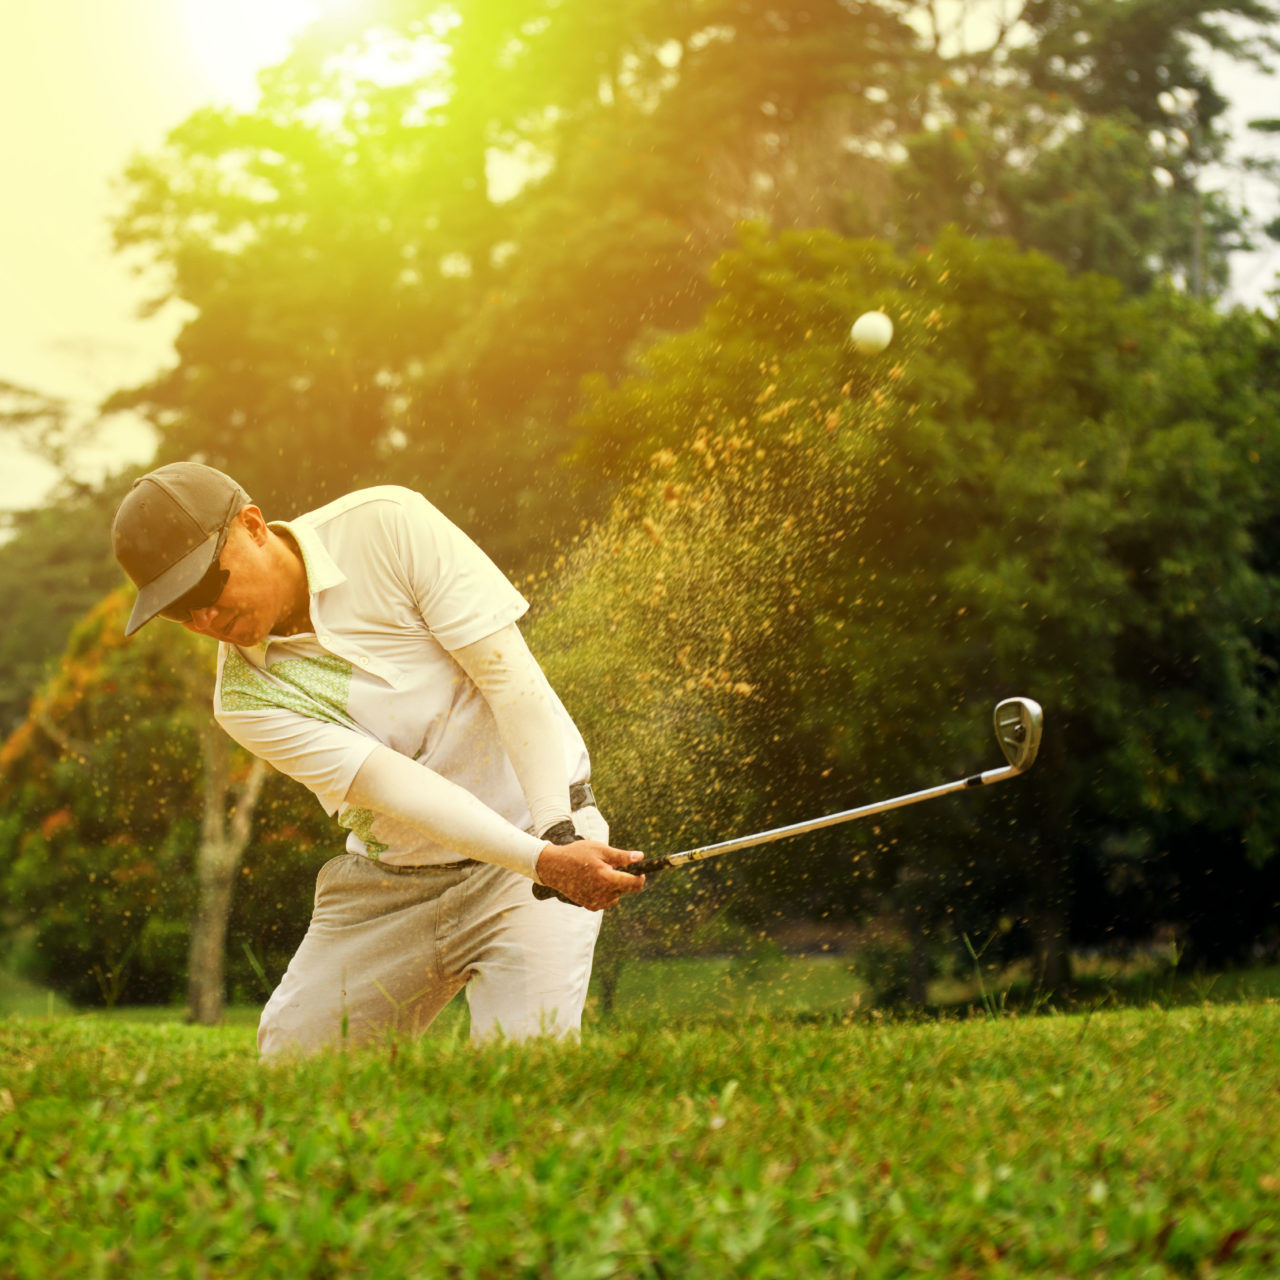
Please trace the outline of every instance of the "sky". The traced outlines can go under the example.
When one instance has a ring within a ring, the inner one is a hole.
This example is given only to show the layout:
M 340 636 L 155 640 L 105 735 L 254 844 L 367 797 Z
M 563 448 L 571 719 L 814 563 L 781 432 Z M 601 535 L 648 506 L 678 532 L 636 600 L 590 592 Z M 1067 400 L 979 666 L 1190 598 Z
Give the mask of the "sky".
M 256 71 L 285 57 L 291 37 L 318 9 L 310 0 L 0 0 L 0 171 L 6 192 L 0 202 L 0 380 L 64 399 L 86 414 L 111 391 L 141 382 L 173 360 L 172 342 L 183 318 L 175 307 L 145 321 L 137 313 L 155 291 L 132 263 L 112 250 L 110 218 L 122 206 L 119 178 L 132 155 L 158 149 L 169 131 L 201 106 L 219 102 L 250 109 L 256 99 Z M 0 437 L 0 508 L 38 503 L 50 478 L 46 467 Z M 136 421 L 118 419 L 85 460 L 86 470 L 150 457 L 150 439 Z
M 158 149 L 168 132 L 198 107 L 215 103 L 250 109 L 256 98 L 256 71 L 285 57 L 291 37 L 322 8 L 359 0 L 0 0 L 0 169 L 5 189 L 0 204 L 0 380 L 64 399 L 86 416 L 111 391 L 141 382 L 173 361 L 172 344 L 183 318 L 175 304 L 144 321 L 138 311 L 156 290 L 130 261 L 112 251 L 110 217 L 121 208 L 120 177 L 131 156 Z M 0 509 L 37 504 L 50 483 L 47 468 L 0 437 Z M 150 456 L 150 436 L 134 419 L 115 418 L 83 460 L 86 475 Z M 1280 272 L 1280 245 L 1237 263 L 1233 299 L 1274 310 L 1265 297 Z M 1276 83 L 1234 67 L 1219 80 L 1237 99 L 1236 121 L 1275 114 Z M 1230 190 L 1239 199 L 1274 199 L 1263 187 L 1242 188 L 1237 180 Z

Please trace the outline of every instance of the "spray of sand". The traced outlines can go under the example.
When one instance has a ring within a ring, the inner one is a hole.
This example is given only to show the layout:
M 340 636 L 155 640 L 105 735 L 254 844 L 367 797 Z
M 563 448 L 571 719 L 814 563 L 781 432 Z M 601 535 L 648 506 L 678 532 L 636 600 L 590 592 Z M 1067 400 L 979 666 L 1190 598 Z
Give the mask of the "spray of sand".
M 850 355 L 833 343 L 822 390 L 764 379 L 751 414 L 717 422 L 711 410 L 683 441 L 658 449 L 618 498 L 609 517 L 579 540 L 536 594 L 535 649 L 589 739 L 594 774 L 620 843 L 657 853 L 725 837 L 785 810 L 799 706 L 814 690 L 855 602 L 844 597 L 861 518 L 860 495 L 877 458 L 879 433 L 904 410 L 894 397 L 902 367 L 887 359 L 853 379 L 831 376 Z

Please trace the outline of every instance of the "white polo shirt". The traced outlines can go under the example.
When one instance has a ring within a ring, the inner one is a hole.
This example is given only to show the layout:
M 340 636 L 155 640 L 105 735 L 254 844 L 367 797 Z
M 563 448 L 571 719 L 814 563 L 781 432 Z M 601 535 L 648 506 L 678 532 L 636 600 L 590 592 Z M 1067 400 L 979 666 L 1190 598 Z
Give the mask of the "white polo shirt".
M 240 745 L 309 788 L 349 832 L 347 850 L 404 866 L 456 861 L 459 855 L 399 821 L 345 804 L 346 791 L 376 745 L 389 746 L 466 789 L 512 824 L 527 831 L 533 820 L 485 699 L 449 653 L 484 638 L 524 615 L 528 603 L 476 544 L 418 493 L 395 485 L 358 491 L 287 523 L 272 524 L 293 536 L 304 558 L 314 633 L 269 638 L 254 648 L 220 644 L 213 711 L 218 722 Z M 584 742 L 554 691 L 546 686 L 561 729 L 560 742 L 571 784 L 588 779 L 589 765 Z

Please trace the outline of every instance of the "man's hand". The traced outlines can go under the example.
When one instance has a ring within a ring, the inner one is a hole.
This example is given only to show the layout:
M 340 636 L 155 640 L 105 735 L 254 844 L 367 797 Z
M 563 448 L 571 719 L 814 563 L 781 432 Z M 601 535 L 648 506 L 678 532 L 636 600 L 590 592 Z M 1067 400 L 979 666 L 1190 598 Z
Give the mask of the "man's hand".
M 637 851 L 623 851 L 594 840 L 582 839 L 567 845 L 551 843 L 545 845 L 537 861 L 537 876 L 543 884 L 588 910 L 603 910 L 616 905 L 624 894 L 639 891 L 644 887 L 645 878 L 614 869 L 642 860 L 643 854 Z

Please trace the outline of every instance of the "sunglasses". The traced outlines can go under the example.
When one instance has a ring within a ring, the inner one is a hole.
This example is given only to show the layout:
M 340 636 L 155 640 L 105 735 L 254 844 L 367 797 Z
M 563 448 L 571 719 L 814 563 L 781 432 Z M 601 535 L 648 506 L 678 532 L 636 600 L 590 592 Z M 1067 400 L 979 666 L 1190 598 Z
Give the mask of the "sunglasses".
M 184 594 L 160 611 L 160 617 L 183 623 L 190 621 L 194 612 L 212 606 L 220 597 L 230 576 L 230 571 L 221 567 L 220 561 L 234 510 L 239 508 L 237 500 L 234 496 L 218 539 L 213 561 L 210 567 L 198 582 Z

